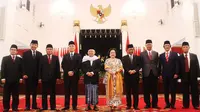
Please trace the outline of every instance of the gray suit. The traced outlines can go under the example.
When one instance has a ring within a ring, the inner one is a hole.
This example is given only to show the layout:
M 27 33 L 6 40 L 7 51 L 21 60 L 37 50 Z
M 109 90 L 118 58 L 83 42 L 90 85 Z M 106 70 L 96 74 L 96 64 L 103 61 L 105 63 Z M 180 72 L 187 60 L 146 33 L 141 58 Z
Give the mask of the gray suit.
M 151 93 L 152 99 L 152 106 L 153 108 L 157 108 L 158 98 L 157 88 L 158 82 L 159 68 L 158 70 L 159 66 L 159 61 L 158 52 L 154 51 L 151 51 L 151 59 L 149 58 L 148 51 L 145 51 L 141 53 L 141 63 L 142 67 L 141 65 L 143 76 L 143 82 L 144 96 L 144 100 L 146 104 L 146 108 L 150 108 L 151 106 L 150 95 Z
M 145 51 L 141 53 L 142 68 L 143 77 L 148 77 L 150 73 L 150 70 L 152 70 L 154 76 L 158 76 L 159 71 L 158 69 L 159 65 L 158 67 L 159 63 L 158 65 L 159 60 L 158 62 L 159 58 L 158 57 L 158 52 L 154 51 L 152 51 L 152 60 L 149 59 L 148 53 L 149 52 Z

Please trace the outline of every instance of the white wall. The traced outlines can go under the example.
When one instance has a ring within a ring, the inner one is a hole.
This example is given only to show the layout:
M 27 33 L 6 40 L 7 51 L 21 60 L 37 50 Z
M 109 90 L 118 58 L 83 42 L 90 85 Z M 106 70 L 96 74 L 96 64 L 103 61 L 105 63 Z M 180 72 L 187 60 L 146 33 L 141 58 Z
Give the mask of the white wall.
M 76 0 L 70 0 L 74 4 L 75 12 L 74 16 L 65 15 L 61 17 L 62 16 L 57 16 L 51 13 L 51 7 L 54 0 L 32 0 L 31 4 L 35 3 L 36 7 L 35 17 L 33 20 L 32 6 L 30 12 L 22 10 L 16 10 L 16 5 L 17 3 L 12 0 L 8 0 L 9 4 L 7 10 L 6 31 L 5 40 L 2 42 L 0 42 L 0 50 L 1 48 L 0 58 L 7 53 L 11 43 L 15 42 L 16 40 L 22 43 L 28 47 L 30 42 L 33 39 L 37 39 L 39 42 L 39 50 L 43 52 L 45 48 L 46 44 L 51 43 L 57 48 L 61 47 L 65 47 L 70 40 L 74 40 L 73 25 L 73 20 L 80 20 L 80 24 L 82 29 L 103 29 L 120 28 L 121 20 L 126 18 L 128 21 L 128 27 L 130 42 L 137 46 L 144 46 L 145 40 L 148 39 L 153 39 L 154 49 L 159 52 L 163 51 L 162 45 L 165 40 L 170 40 L 172 44 L 180 40 L 185 37 L 188 42 L 189 40 L 191 47 L 191 51 L 197 53 L 200 57 L 200 51 L 195 47 L 200 47 L 199 43 L 200 41 L 199 39 L 194 38 L 193 11 L 192 0 L 181 0 L 183 1 L 181 5 L 172 9 L 171 10 L 170 0 L 142 0 L 144 3 L 146 12 L 144 16 L 135 17 L 122 17 L 120 14 L 122 6 L 127 0 Z M 94 20 L 95 18 L 91 16 L 90 11 L 90 5 L 92 4 L 95 6 L 101 4 L 106 8 L 110 3 L 112 8 L 111 16 L 107 17 L 107 21 L 103 24 L 97 24 Z M 39 22 L 43 22 L 45 26 L 43 28 L 39 28 Z M 164 21 L 164 25 L 159 25 L 158 22 L 162 18 Z

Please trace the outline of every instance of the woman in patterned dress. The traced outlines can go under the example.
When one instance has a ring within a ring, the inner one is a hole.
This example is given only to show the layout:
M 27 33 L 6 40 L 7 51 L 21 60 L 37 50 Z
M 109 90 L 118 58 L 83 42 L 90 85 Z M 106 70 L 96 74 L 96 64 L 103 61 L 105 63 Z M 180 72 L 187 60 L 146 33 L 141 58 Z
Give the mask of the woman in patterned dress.
M 109 53 L 110 58 L 106 59 L 105 64 L 105 68 L 106 72 L 104 81 L 106 88 L 106 94 L 107 106 L 108 104 L 111 108 L 112 110 L 113 106 L 115 108 L 119 106 L 122 102 L 121 103 L 121 99 L 123 92 L 123 83 L 122 74 L 121 74 L 123 70 L 123 68 L 121 60 L 116 58 L 116 51 L 115 49 L 111 49 Z

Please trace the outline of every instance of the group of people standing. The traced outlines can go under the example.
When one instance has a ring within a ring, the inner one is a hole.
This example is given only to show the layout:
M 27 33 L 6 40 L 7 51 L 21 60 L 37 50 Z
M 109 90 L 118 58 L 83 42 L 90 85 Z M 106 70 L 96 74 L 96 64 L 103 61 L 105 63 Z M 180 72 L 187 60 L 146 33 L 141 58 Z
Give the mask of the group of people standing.
M 138 106 L 139 102 L 139 77 L 140 71 L 142 68 L 144 99 L 146 106 L 143 108 L 154 108 L 159 109 L 158 102 L 158 79 L 162 79 L 164 86 L 164 93 L 166 105 L 165 108 L 170 108 L 175 109 L 177 79 L 180 78 L 182 83 L 183 93 L 183 108 L 189 108 L 189 93 L 190 93 L 189 89 L 191 86 L 192 102 L 194 109 L 199 109 L 199 104 L 198 83 L 197 78 L 199 75 L 199 65 L 197 55 L 189 52 L 189 42 L 182 42 L 182 48 L 183 52 L 180 56 L 176 53 L 171 51 L 171 45 L 169 41 L 165 41 L 163 46 L 165 50 L 159 57 L 158 52 L 152 50 L 152 41 L 147 39 L 145 43 L 146 47 L 146 50 L 142 52 L 140 56 L 133 55 L 134 51 L 134 47 L 132 44 L 128 45 L 127 55 L 123 56 L 121 60 L 115 57 L 117 52 L 114 48 L 109 50 L 109 58 L 105 60 L 104 68 L 106 72 L 103 81 L 104 85 L 105 83 L 107 105 L 111 107 L 111 110 L 115 109 L 122 104 L 123 88 L 123 82 L 125 85 L 125 89 L 127 105 L 127 110 L 131 109 L 132 105 L 134 109 L 139 110 Z M 25 52 L 21 58 L 17 56 L 17 45 L 13 44 L 10 48 L 10 55 L 3 57 L 1 68 L 1 82 L 4 83 L 3 104 L 4 108 L 4 112 L 8 112 L 10 108 L 10 96 L 12 95 L 13 102 L 12 103 L 12 111 L 18 111 L 19 99 L 19 83 L 24 82 L 26 87 L 25 95 L 26 97 L 26 106 L 25 110 L 30 110 L 30 95 L 32 95 L 32 109 L 38 109 L 36 98 L 37 98 L 37 88 L 38 82 L 42 82 L 42 110 L 47 110 L 48 106 L 47 99 L 48 91 L 50 91 L 50 106 L 51 110 L 56 110 L 56 84 L 61 79 L 60 70 L 60 65 L 58 56 L 53 55 L 53 47 L 50 43 L 46 47 L 46 56 L 36 50 L 38 46 L 38 40 L 32 40 L 30 44 L 31 49 Z M 78 85 L 80 68 L 84 74 L 85 91 L 86 99 L 86 111 L 92 110 L 91 104 L 93 106 L 93 110 L 98 111 L 98 94 L 99 74 L 101 67 L 101 61 L 95 54 L 95 50 L 92 48 L 88 50 L 88 54 L 82 58 L 80 54 L 75 53 L 75 45 L 73 41 L 70 41 L 68 45 L 69 53 L 65 54 L 61 63 L 61 67 L 64 71 L 63 75 L 65 100 L 63 110 L 70 110 L 70 92 L 72 95 L 72 109 L 77 111 Z M 171 101 L 169 101 L 169 95 L 171 92 Z M 134 103 L 132 104 L 132 94 Z M 150 99 L 150 94 L 152 97 L 152 102 Z

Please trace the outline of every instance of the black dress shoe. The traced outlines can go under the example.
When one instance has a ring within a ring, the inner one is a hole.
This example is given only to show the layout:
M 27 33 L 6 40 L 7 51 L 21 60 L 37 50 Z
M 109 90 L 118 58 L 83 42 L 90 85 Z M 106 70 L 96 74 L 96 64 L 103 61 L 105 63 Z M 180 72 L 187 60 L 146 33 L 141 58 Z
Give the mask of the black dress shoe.
M 56 108 L 51 108 L 51 110 L 56 110 Z
M 73 110 L 78 110 L 77 107 L 73 107 Z
M 126 106 L 126 110 L 130 110 L 132 108 L 128 106 L 127 108 Z
M 134 107 L 135 110 L 141 110 L 137 107 Z
M 94 106 L 93 110 L 95 111 L 99 111 L 99 108 L 96 106 Z
M 25 111 L 29 111 L 31 109 L 27 107 L 26 109 L 25 107 Z
M 163 108 L 166 109 L 170 108 L 170 105 L 167 105 Z
M 173 105 L 171 105 L 171 109 L 175 109 L 177 108 Z
M 148 109 L 152 107 L 149 105 L 147 105 L 143 108 Z
M 17 109 L 12 109 L 12 111 L 16 112 L 20 110 Z
M 90 106 L 86 106 L 88 107 L 84 110 L 87 111 L 92 110 Z
M 49 109 L 40 109 L 40 111 L 44 111 Z
M 182 109 L 188 109 L 190 107 L 182 107 Z
M 194 107 L 195 110 L 199 110 L 199 108 L 198 107 Z
M 161 108 L 157 106 L 153 106 L 152 108 L 157 109 L 161 109 Z
M 35 107 L 34 107 L 31 109 L 38 110 L 41 108 Z
M 3 112 L 9 112 L 9 109 L 4 109 Z
M 69 110 L 69 107 L 64 107 L 66 108 L 60 109 L 63 110 Z

